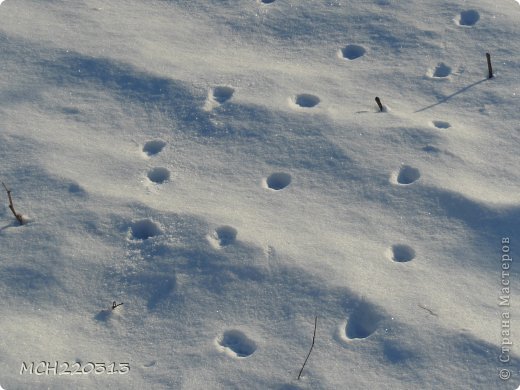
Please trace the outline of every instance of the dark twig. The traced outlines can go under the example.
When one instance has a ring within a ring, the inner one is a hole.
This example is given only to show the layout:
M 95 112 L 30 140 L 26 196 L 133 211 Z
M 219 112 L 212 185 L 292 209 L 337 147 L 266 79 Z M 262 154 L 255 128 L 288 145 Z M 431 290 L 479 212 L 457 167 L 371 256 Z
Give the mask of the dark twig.
M 21 214 L 16 213 L 13 203 L 11 194 L 11 190 L 8 189 L 6 185 L 5 185 L 3 181 L 2 184 L 7 193 L 9 201 L 9 207 L 13 214 L 20 224 L 21 225 L 23 225 L 23 218 Z
M 314 332 L 313 336 L 312 343 L 311 347 L 307 356 L 300 371 L 298 376 L 298 380 L 299 380 L 306 364 L 309 358 L 314 346 L 316 333 L 317 325 L 317 321 L 318 317 L 316 315 L 315 319 Z
M 489 79 L 493 78 L 493 72 L 491 62 L 491 58 L 490 53 L 486 53 L 487 62 L 488 68 L 488 77 Z
M 121 305 L 123 305 L 123 303 L 121 303 L 117 304 L 116 301 L 113 301 L 112 307 L 112 311 L 113 310 L 117 307 Z
M 435 313 L 430 309 L 420 304 L 418 304 L 418 308 L 419 307 L 427 311 L 432 315 L 437 317 L 437 314 Z
M 384 108 L 379 97 L 376 97 L 375 100 L 378 105 L 378 106 L 380 110 L 380 112 L 383 112 L 384 110 Z

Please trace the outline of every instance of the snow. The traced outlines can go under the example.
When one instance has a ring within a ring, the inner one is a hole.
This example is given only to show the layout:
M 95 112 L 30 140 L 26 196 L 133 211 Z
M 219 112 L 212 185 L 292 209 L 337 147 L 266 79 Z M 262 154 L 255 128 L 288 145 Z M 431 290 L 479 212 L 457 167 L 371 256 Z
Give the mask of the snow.
M 520 9 L 513 1 L 279 0 L 104 1 L 10 0 L 0 6 L 0 44 L 3 50 L 0 77 L 0 179 L 11 189 L 15 208 L 27 223 L 19 227 L 9 208 L 5 191 L 0 198 L 0 383 L 6 390 L 23 389 L 515 389 L 520 383 L 517 323 L 519 289 L 516 247 L 520 239 L 519 100 L 520 44 L 518 22 Z M 121 374 L 36 375 L 20 372 L 24 362 L 77 363 L 82 369 L 90 363 L 128 363 L 131 371 Z M 509 273 L 511 306 L 500 306 L 503 238 L 509 238 L 513 263 Z M 511 313 L 511 361 L 500 363 L 503 312 Z M 315 315 L 317 320 L 316 343 L 299 381 L 298 374 L 311 345 Z M 488 79 L 485 52 L 491 53 L 495 78 Z M 504 368 L 512 375 L 507 381 L 498 377 Z M 373 98 L 380 97 L 385 110 L 380 112 Z

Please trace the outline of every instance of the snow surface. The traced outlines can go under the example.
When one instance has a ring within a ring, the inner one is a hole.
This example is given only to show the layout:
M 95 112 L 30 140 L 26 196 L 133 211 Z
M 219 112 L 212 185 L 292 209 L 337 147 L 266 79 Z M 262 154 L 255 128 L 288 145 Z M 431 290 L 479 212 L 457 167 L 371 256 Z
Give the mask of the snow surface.
M 511 338 L 514 342 L 510 365 L 500 364 L 501 329 L 501 238 L 509 236 L 514 260 L 520 238 L 519 102 L 520 94 L 520 7 L 511 0 L 438 1 L 358 0 L 147 0 L 8 0 L 0 8 L 0 177 L 12 190 L 14 205 L 28 223 L 18 227 L 4 192 L 0 199 L 0 385 L 8 389 L 515 389 L 520 384 L 518 311 L 519 275 L 515 261 L 511 272 Z M 130 363 L 129 374 L 45 375 L 20 374 L 23 361 Z M 316 343 L 300 380 L 296 378 L 311 344 L 315 315 L 318 319 Z M 492 54 L 495 78 L 487 80 L 486 51 Z M 509 381 L 499 379 L 500 368 L 512 372 Z M 378 112 L 374 97 L 380 96 L 386 112 Z M 111 309 L 112 301 L 125 304 Z

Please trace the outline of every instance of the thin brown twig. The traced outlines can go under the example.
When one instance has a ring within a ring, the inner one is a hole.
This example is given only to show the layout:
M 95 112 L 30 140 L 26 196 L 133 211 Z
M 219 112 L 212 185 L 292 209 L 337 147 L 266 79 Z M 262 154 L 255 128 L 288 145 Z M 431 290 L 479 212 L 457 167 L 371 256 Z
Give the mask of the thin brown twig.
M 20 224 L 21 225 L 23 225 L 23 218 L 21 214 L 16 213 L 12 199 L 11 192 L 12 191 L 8 189 L 4 182 L 2 182 L 2 184 L 7 193 L 9 201 L 9 207 L 13 214 Z
M 307 356 L 300 371 L 298 376 L 298 380 L 299 380 L 306 364 L 309 358 L 314 346 L 316 334 L 317 325 L 317 321 L 318 317 L 316 315 L 315 319 L 314 332 L 313 336 L 312 343 L 311 347 Z

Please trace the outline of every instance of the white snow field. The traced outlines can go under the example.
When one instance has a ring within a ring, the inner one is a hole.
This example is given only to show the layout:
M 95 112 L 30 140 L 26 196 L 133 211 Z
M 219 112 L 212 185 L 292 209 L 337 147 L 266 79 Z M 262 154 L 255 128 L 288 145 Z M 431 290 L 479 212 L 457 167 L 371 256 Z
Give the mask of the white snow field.
M 0 179 L 10 189 L 16 212 L 23 214 L 24 224 L 20 227 L 10 210 L 6 191 L 0 186 L 0 386 L 5 389 L 516 389 L 520 383 L 520 250 L 520 6 L 516 0 L 504 0 L 6 0 L 0 5 Z M 316 315 L 318 319 L 314 347 L 299 380 L 299 372 L 311 346 Z M 489 80 L 485 52 L 491 53 L 494 77 Z M 374 97 L 380 97 L 385 110 L 380 113 Z

